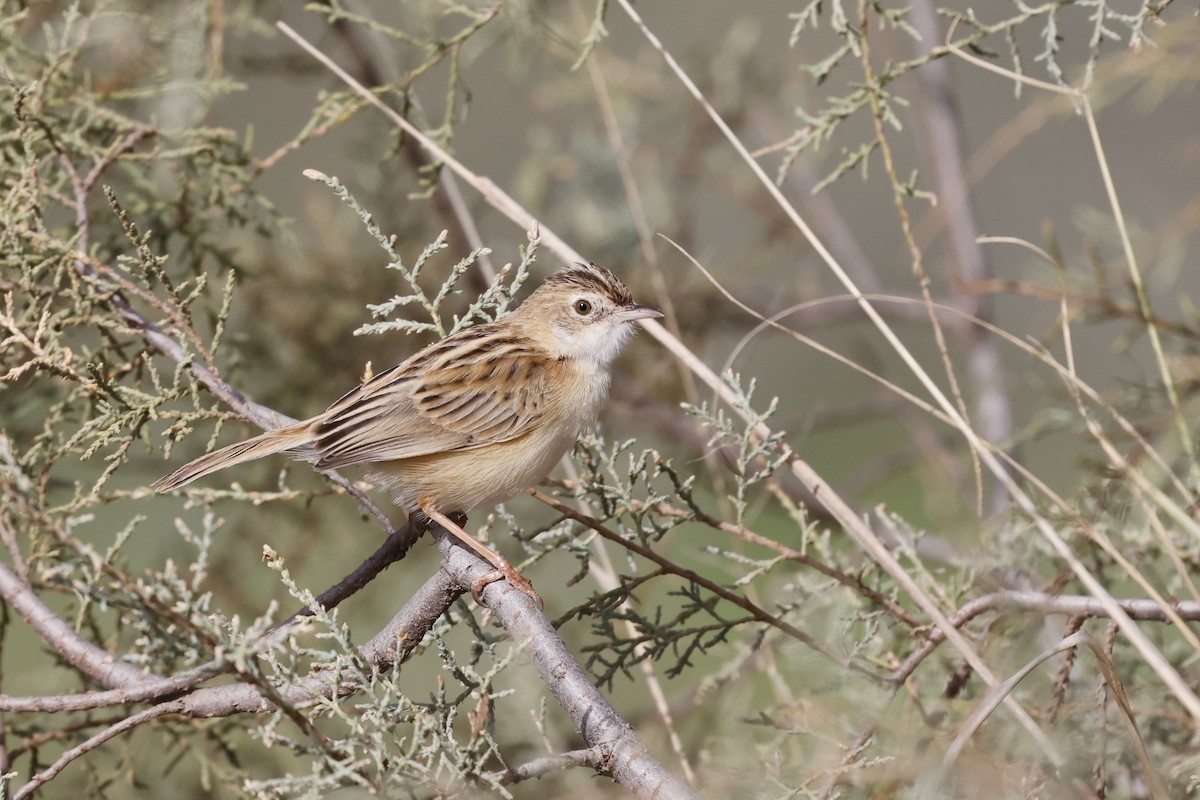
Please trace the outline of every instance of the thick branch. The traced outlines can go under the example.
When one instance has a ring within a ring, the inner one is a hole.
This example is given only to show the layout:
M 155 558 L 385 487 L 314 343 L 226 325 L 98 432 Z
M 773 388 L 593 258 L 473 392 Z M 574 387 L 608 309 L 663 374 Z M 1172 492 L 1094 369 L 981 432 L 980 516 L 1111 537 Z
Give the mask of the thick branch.
M 87 641 L 41 600 L 30 585 L 18 577 L 4 562 L 0 561 L 0 598 L 30 625 L 37 635 L 74 667 L 106 687 L 121 687 L 147 680 L 147 676 L 137 667 L 114 660 L 113 655 Z
M 596 754 L 594 766 L 640 798 L 662 800 L 699 797 L 686 783 L 672 775 L 649 751 L 638 735 L 611 705 L 572 655 L 549 621 L 527 596 L 506 581 L 490 583 L 483 591 L 483 600 L 517 645 L 535 665 L 541 678 L 571 719 L 576 729 Z M 435 528 L 434 534 L 443 557 L 444 569 L 457 579 L 461 587 L 468 587 L 493 570 L 492 566 L 460 546 L 444 531 Z
M 392 619 L 389 623 L 360 648 L 360 655 L 383 672 L 390 670 L 395 663 L 405 661 L 435 623 L 463 591 L 458 581 L 443 570 L 439 570 L 425 582 Z M 256 686 L 246 684 L 202 688 L 187 695 L 179 712 L 191 717 L 221 717 L 237 713 L 270 711 L 275 707 Z M 285 702 L 296 707 L 308 705 L 317 697 L 330 697 L 336 692 L 342 696 L 352 694 L 358 687 L 340 680 L 332 670 L 325 670 L 306 677 L 301 683 L 279 688 L 277 695 Z
M 534 662 L 539 673 L 589 746 L 587 762 L 607 774 L 639 797 L 666 800 L 698 796 L 650 755 L 638 735 L 599 692 L 543 614 L 536 610 L 526 596 L 505 582 L 491 583 L 484 591 L 485 601 L 515 642 Z M 383 672 L 408 657 L 430 627 L 474 581 L 491 571 L 491 566 L 453 544 L 446 533 L 436 531 L 445 564 L 410 599 L 392 621 L 361 648 L 361 655 Z M 144 711 L 94 737 L 94 746 L 139 722 L 169 713 L 193 717 L 215 717 L 247 712 L 262 713 L 276 707 L 257 686 L 243 683 L 200 689 Z M 356 689 L 328 670 L 307 677 L 302 683 L 279 688 L 275 696 L 292 707 L 304 707 L 319 697 L 351 693 Z M 13 606 L 44 627 L 58 621 L 31 592 L 15 592 Z M 538 773 L 519 770 L 513 773 L 514 781 Z M 14 575 L 0 562 L 0 579 Z M 55 775 L 74 757 L 52 766 Z M 137 675 L 146 684 L 163 682 Z M 13 583 L 0 580 L 0 589 Z M 575 763 L 571 758 L 555 764 Z
M 30 587 L 16 579 L 6 565 L 0 562 L 0 596 L 36 629 L 40 636 L 74 666 L 110 689 L 71 695 L 12 697 L 0 695 L 0 710 L 33 711 L 58 711 L 79 710 L 146 701 L 183 691 L 229 667 L 220 659 L 168 678 L 144 674 L 140 669 L 115 661 L 113 655 L 84 640 L 43 604 Z M 392 620 L 360 649 L 361 656 L 385 672 L 398 660 L 403 662 L 437 620 L 462 592 L 456 580 L 440 570 L 413 595 Z M 183 697 L 174 713 L 197 717 L 227 716 L 238 712 L 261 712 L 275 708 L 259 688 L 246 682 L 197 690 Z M 291 705 L 304 705 L 312 700 L 315 692 L 329 697 L 336 687 L 341 694 L 351 694 L 355 686 L 334 680 L 333 671 L 322 671 L 306 678 L 303 686 L 282 687 L 278 696 Z

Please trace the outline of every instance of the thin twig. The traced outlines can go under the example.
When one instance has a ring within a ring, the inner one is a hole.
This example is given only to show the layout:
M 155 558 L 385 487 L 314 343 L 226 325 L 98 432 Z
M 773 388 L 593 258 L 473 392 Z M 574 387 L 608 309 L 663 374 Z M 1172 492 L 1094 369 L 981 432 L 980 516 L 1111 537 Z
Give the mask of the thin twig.
M 146 722 L 177 711 L 180 701 L 174 701 L 153 706 L 131 715 L 112 725 L 62 754 L 51 766 L 34 776 L 13 795 L 13 800 L 21 800 L 31 795 L 48 782 L 54 778 L 73 761 L 93 750 L 114 737 Z
M 858 593 L 868 600 L 884 609 L 902 623 L 914 629 L 924 624 L 884 594 L 867 586 L 859 579 L 851 576 L 812 557 L 755 532 L 742 525 L 733 524 L 696 510 L 688 510 L 677 508 L 665 502 L 660 502 L 651 506 L 656 513 L 679 519 L 695 519 L 713 528 L 730 534 L 750 543 L 772 550 L 788 560 L 807 566 L 831 578 Z
M 1096 597 L 1053 595 L 1027 591 L 1002 591 L 976 598 L 963 605 L 951 618 L 952 624 L 958 629 L 982 613 L 995 610 L 1031 611 L 1047 615 L 1075 616 L 1090 618 L 1111 618 L 1109 611 Z M 914 673 L 917 667 L 946 637 L 942 629 L 934 629 L 924 643 L 888 676 L 895 682 L 902 682 Z M 1156 601 L 1147 599 L 1131 599 L 1118 601 L 1122 609 L 1130 618 L 1141 621 L 1171 622 L 1171 616 Z M 1191 622 L 1200 621 L 1200 604 L 1192 601 L 1178 601 L 1171 604 L 1171 610 L 1182 619 Z
M 1200 469 L 1196 459 L 1196 450 L 1187 417 L 1181 407 L 1175 380 L 1164 352 L 1158 327 L 1153 323 L 1154 315 L 1142 273 L 1137 260 L 1100 135 L 1094 111 L 1087 93 L 1081 90 L 1039 80 L 1011 71 L 973 55 L 950 43 L 958 18 L 947 32 L 946 46 L 954 55 L 974 65 L 1027 85 L 1070 97 L 1082 110 L 1105 191 L 1117 228 L 1134 292 L 1144 319 L 1161 378 L 1172 409 L 1180 441 L 1187 454 L 1193 484 Z M 1200 700 L 1194 707 L 1188 699 L 1185 703 L 1194 716 L 1200 717 Z M 1152 659 L 1151 664 L 1158 673 L 1159 668 Z
M 1087 646 L 1096 657 L 1108 686 L 1117 702 L 1135 745 L 1135 751 L 1142 766 L 1141 776 L 1148 785 L 1150 796 L 1157 800 L 1166 800 L 1167 795 L 1136 724 L 1132 708 L 1114 665 L 1099 643 L 1085 631 L 1080 631 L 1064 638 L 1032 659 L 989 694 L 963 723 L 957 735 L 944 754 L 939 769 L 927 776 L 928 788 L 947 786 L 946 775 L 973 735 L 1001 702 L 1001 698 L 1012 692 L 1015 687 L 1046 661 L 1061 652 L 1083 645 Z
M 65 695 L 19 696 L 0 695 L 0 710 L 24 712 L 57 712 L 85 710 L 150 701 L 187 690 L 215 676 L 231 670 L 231 665 L 223 659 L 217 659 L 200 666 L 166 678 L 142 675 L 139 679 L 119 688 Z
M 509 785 L 536 778 L 570 767 L 590 766 L 596 768 L 600 760 L 598 751 L 592 747 L 538 758 L 498 773 L 494 773 L 494 777 L 503 785 Z
M 390 565 L 404 558 L 408 551 L 423 533 L 421 528 L 413 524 L 411 518 L 400 529 L 391 533 L 374 553 L 361 563 L 355 570 L 315 598 L 318 605 L 326 611 L 330 611 L 345 599 L 351 596 L 364 587 Z M 283 628 L 304 617 L 313 615 L 312 609 L 306 608 L 297 611 L 277 627 Z
M 456 578 L 439 568 L 405 603 L 387 624 L 359 648 L 358 656 L 381 672 L 387 672 L 396 663 L 406 661 L 429 630 L 464 591 Z M 179 713 L 194 718 L 223 717 L 238 713 L 265 713 L 275 709 L 276 705 L 265 696 L 261 688 L 247 683 L 199 688 L 182 698 Z M 352 695 L 359 687 L 331 670 L 323 670 L 307 675 L 294 684 L 276 688 L 277 696 L 295 709 L 314 704 L 318 698 Z
M 701 587 L 746 611 L 759 621 L 776 628 L 813 649 L 843 668 L 853 670 L 882 685 L 881 678 L 869 670 L 851 662 L 846 662 L 810 636 L 779 617 L 768 612 L 748 600 L 689 569 L 683 568 L 652 550 L 613 531 L 596 519 L 578 512 L 537 489 L 529 491 L 531 495 L 564 516 L 579 522 L 609 540 L 655 563 L 666 572 L 683 578 Z
M 348 19 L 338 18 L 333 21 L 334 31 L 345 39 L 350 48 L 359 58 L 360 66 L 367 73 L 363 76 L 370 84 L 399 83 L 401 76 L 393 45 L 380 31 L 372 27 L 351 25 Z M 443 172 L 437 176 L 439 192 L 435 195 L 434 204 L 443 220 L 448 216 L 456 222 L 470 249 L 478 253 L 477 261 L 484 279 L 490 283 L 498 273 L 489 253 L 484 247 L 477 223 L 463 196 L 461 189 L 453 172 Z M 433 165 L 411 138 L 406 140 L 404 151 L 418 173 Z M 409 84 L 405 97 L 418 113 L 425 113 L 415 89 Z M 357 16 L 371 18 L 370 10 L 361 3 L 355 3 Z M 488 15 L 493 16 L 501 9 L 498 3 Z M 365 46 L 358 41 L 360 35 L 366 38 Z
M 1134 623 L 1120 609 L 1109 592 L 1080 561 L 1031 498 L 1006 470 L 1001 458 L 992 453 L 910 351 L 853 282 L 726 123 L 640 17 L 629 0 L 617 2 L 669 66 L 686 89 L 702 106 L 762 185 L 851 294 L 905 366 L 909 368 L 974 449 L 985 466 L 1005 488 L 1021 510 L 1087 589 L 1105 604 L 1128 639 L 1195 719 L 1200 719 L 1200 698 Z M 948 624 L 944 613 L 922 590 L 853 511 L 810 466 L 781 444 L 793 472 L 813 489 L 822 491 L 825 504 L 857 542 L 889 572 L 939 626 Z M 1060 751 L 1011 695 L 1004 701 L 1057 767 L 1066 763 Z M 951 641 L 988 685 L 996 686 L 999 680 L 967 642 L 956 632 L 949 634 Z M 672 348 L 672 352 L 703 370 L 703 365 L 693 354 Z M 652 323 L 644 325 L 661 341 L 667 341 L 667 332 Z M 765 438 L 772 432 L 762 423 L 756 432 Z M 722 397 L 728 402 L 735 400 L 727 390 Z
M 692 786 L 696 786 L 696 777 L 657 673 L 653 658 L 636 658 L 659 718 L 663 725 L 686 781 Z M 597 536 L 591 544 L 595 557 L 588 560 L 589 573 L 604 593 L 614 592 L 620 588 L 620 580 L 603 538 Z M 580 482 L 578 472 L 570 458 L 564 456 L 562 466 L 569 479 L 563 483 L 570 483 L 577 487 Z M 640 634 L 631 617 L 620 621 L 629 639 L 636 640 Z M 619 607 L 623 612 L 632 610 L 634 599 L 630 594 L 622 599 Z M 640 656 L 650 648 L 649 642 L 640 642 L 634 645 L 635 655 Z M 590 514 L 590 509 L 585 498 L 577 494 L 577 503 L 584 512 Z

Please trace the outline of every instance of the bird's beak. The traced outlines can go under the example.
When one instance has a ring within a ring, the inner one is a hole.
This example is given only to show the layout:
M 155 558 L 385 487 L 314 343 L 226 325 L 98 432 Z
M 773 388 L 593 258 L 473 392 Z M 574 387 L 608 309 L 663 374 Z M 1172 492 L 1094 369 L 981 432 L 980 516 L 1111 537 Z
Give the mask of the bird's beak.
M 643 319 L 651 319 L 660 318 L 664 316 L 661 312 L 656 309 L 644 306 L 636 305 L 630 305 L 612 315 L 618 320 L 624 322 L 630 322 Z

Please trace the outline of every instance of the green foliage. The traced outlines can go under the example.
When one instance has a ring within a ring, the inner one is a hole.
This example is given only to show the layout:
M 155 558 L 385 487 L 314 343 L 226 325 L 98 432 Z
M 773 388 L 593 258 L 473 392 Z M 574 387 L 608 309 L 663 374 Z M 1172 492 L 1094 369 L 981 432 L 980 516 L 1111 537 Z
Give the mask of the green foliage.
M 903 286 L 892 312 L 923 363 L 945 367 L 937 383 L 964 387 L 963 414 L 979 425 L 987 388 L 972 357 L 983 339 L 1004 344 L 993 376 L 1018 420 L 994 446 L 1037 502 L 982 516 L 972 508 L 995 486 L 945 414 L 926 401 L 875 335 L 858 317 L 820 317 L 836 305 L 797 241 L 683 94 L 627 38 L 620 4 L 602 0 L 578 10 L 540 3 L 401 4 L 383 11 L 340 2 L 315 5 L 0 2 L 0 511 L 1 701 L 41 696 L 49 706 L 3 711 L 2 767 L 10 794 L 40 774 L 46 796 L 563 796 L 600 789 L 588 767 L 555 767 L 531 787 L 510 770 L 582 746 L 509 633 L 465 598 L 408 641 L 374 639 L 437 567 L 420 549 L 336 608 L 324 609 L 316 595 L 361 563 L 393 525 L 354 479 L 266 462 L 159 499 L 146 487 L 172 464 L 331 402 L 344 389 L 431 339 L 503 317 L 552 265 L 544 252 L 561 238 L 619 270 L 703 362 L 716 363 L 750 322 L 685 267 L 667 266 L 650 233 L 659 229 L 714 262 L 733 295 L 769 313 L 800 306 L 796 322 L 879 384 L 814 364 L 781 339 L 763 339 L 705 390 L 646 335 L 622 362 L 610 415 L 541 498 L 476 511 L 470 526 L 523 560 L 569 648 L 673 772 L 684 754 L 706 796 L 913 797 L 937 778 L 936 796 L 1136 796 L 1148 782 L 1117 700 L 1129 693 L 1134 724 L 1172 797 L 1196 792 L 1195 724 L 1147 658 L 1106 623 L 1035 523 L 1048 520 L 1101 586 L 1131 604 L 1164 659 L 1195 687 L 1196 635 L 1162 616 L 1198 617 L 1195 458 L 1187 441 L 1196 409 L 1198 320 L 1183 284 L 1197 226 L 1194 197 L 1162 226 L 1134 203 L 1134 247 L 1149 253 L 1144 293 L 1123 264 L 1124 228 L 1094 186 L 1021 243 L 1038 255 L 971 278 L 932 265 L 943 198 L 911 152 L 929 103 L 914 102 L 913 83 L 953 49 L 923 38 L 907 4 L 811 1 L 780 19 L 713 5 L 737 23 L 704 32 L 707 49 L 674 51 L 726 115 L 778 157 L 775 181 L 803 200 L 821 189 L 854 192 L 842 225 L 899 267 L 878 286 Z M 938 10 L 956 47 L 1007 68 L 1017 89 L 1028 76 L 1090 90 L 1098 108 L 1131 95 L 1147 109 L 1196 101 L 1195 38 L 1168 3 L 1057 2 Z M 513 185 L 544 227 L 511 231 L 471 195 L 456 212 L 445 166 L 382 126 L 370 104 L 300 59 L 268 22 L 275 13 L 322 32 L 312 38 L 448 151 Z M 1002 709 L 986 720 L 952 769 L 941 758 L 993 690 L 946 641 L 914 595 L 930 597 L 1003 680 L 1077 630 L 1102 638 L 1121 688 L 1091 655 L 1041 667 L 1010 690 L 1066 758 L 1063 769 Z M 860 550 L 825 502 L 848 500 L 897 560 L 906 580 Z M 214 719 L 169 704 L 233 684 L 248 694 Z M 1075 109 L 1031 100 L 1019 120 L 988 154 Z M 114 702 L 115 675 L 176 681 L 169 690 Z M 1093 391 L 1087 358 L 1128 366 Z M 89 745 L 146 708 L 163 714 Z M 801 457 L 828 478 L 812 486 L 796 477 Z M 1038 192 L 998 200 L 1022 212 Z M 922 289 L 938 300 L 905 316 Z M 1013 305 L 994 310 L 983 292 L 1001 293 Z M 1048 162 L 1055 190 L 1074 185 Z M 1161 354 L 1142 345 L 1149 333 L 1164 337 Z M 461 215 L 480 217 L 481 243 Z M 1021 228 L 1005 216 L 982 229 Z

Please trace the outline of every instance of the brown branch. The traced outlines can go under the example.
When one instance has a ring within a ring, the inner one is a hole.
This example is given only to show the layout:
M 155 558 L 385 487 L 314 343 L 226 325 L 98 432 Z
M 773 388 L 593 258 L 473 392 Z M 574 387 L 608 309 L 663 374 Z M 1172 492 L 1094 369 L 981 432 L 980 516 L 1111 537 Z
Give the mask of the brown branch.
M 411 547 L 422 536 L 423 530 L 418 526 L 413 526 L 411 518 L 401 528 L 391 533 L 379 548 L 347 576 L 315 598 L 317 603 L 326 611 L 332 610 L 345 599 L 356 593 L 396 561 L 403 559 Z M 301 618 L 312 615 L 312 609 L 306 608 L 297 611 L 277 627 L 281 628 L 291 624 Z
M 122 710 L 101 719 L 88 714 L 80 721 L 47 730 L 42 730 L 25 734 L 17 745 L 10 750 L 10 764 L 22 755 L 35 751 L 51 743 L 75 741 L 79 733 L 103 726 L 114 724 L 129 715 L 127 711 Z M 8 794 L 0 793 L 0 797 L 8 798 Z
M 57 712 L 86 710 L 151 701 L 187 690 L 212 677 L 230 671 L 231 665 L 222 659 L 216 659 L 200 666 L 166 678 L 141 674 L 136 682 L 118 688 L 65 695 L 13 696 L 0 694 L 0 711 L 33 712 Z M 101 651 L 106 656 L 111 658 L 111 654 Z
M 651 397 L 625 376 L 613 375 L 612 398 L 618 404 L 628 406 L 636 423 L 659 434 L 668 436 L 699 453 L 716 452 L 720 465 L 737 474 L 736 448 L 728 444 L 710 444 L 711 432 L 707 430 L 693 417 L 680 415 L 677 408 L 659 398 Z M 827 510 L 823 502 L 789 471 L 779 471 L 769 477 L 770 483 L 792 502 L 805 508 L 810 519 L 833 525 L 840 524 L 839 520 Z M 813 413 L 806 418 L 805 426 L 816 419 L 816 427 L 826 430 L 846 419 L 873 413 L 875 408 L 894 408 L 890 395 L 883 395 L 880 405 L 841 406 Z M 957 548 L 943 537 L 928 534 L 915 543 L 916 554 L 923 559 L 940 564 L 953 564 L 958 557 Z M 890 547 L 895 548 L 899 544 L 891 531 L 884 526 L 874 524 L 875 533 Z M 568 481 L 546 481 L 573 490 L 577 487 Z M 921 418 L 912 418 L 909 426 L 915 431 L 920 430 Z M 899 413 L 906 413 L 904 406 L 899 404 Z M 788 425 L 780 425 L 780 429 L 787 429 Z
M 963 287 L 965 291 L 981 294 L 1012 294 L 1060 303 L 1065 300 L 1073 306 L 1099 314 L 1157 326 L 1164 332 L 1192 341 L 1200 338 L 1200 332 L 1193 323 L 1169 320 L 1154 313 L 1147 314 L 1135 304 L 1121 301 L 1105 293 L 1065 292 L 1061 287 L 1053 287 L 1029 280 L 993 278 L 972 283 Z
M 860 594 L 869 601 L 883 608 L 904 624 L 914 629 L 924 624 L 887 596 L 867 586 L 860 580 L 819 560 L 742 526 L 729 523 L 697 510 L 687 510 L 675 507 L 665 502 L 659 502 L 652 506 L 654 512 L 677 519 L 694 519 L 717 530 L 737 536 L 747 542 L 772 550 L 786 559 L 812 568 Z
M 579 522 L 609 540 L 655 563 L 668 573 L 681 577 L 750 613 L 756 620 L 774 627 L 798 640 L 845 669 L 852 670 L 867 677 L 877 684 L 886 685 L 887 680 L 856 664 L 845 661 L 810 636 L 784 620 L 766 611 L 750 601 L 689 569 L 683 568 L 652 550 L 613 531 L 594 518 L 576 511 L 538 490 L 531 490 L 530 494 L 564 516 Z

